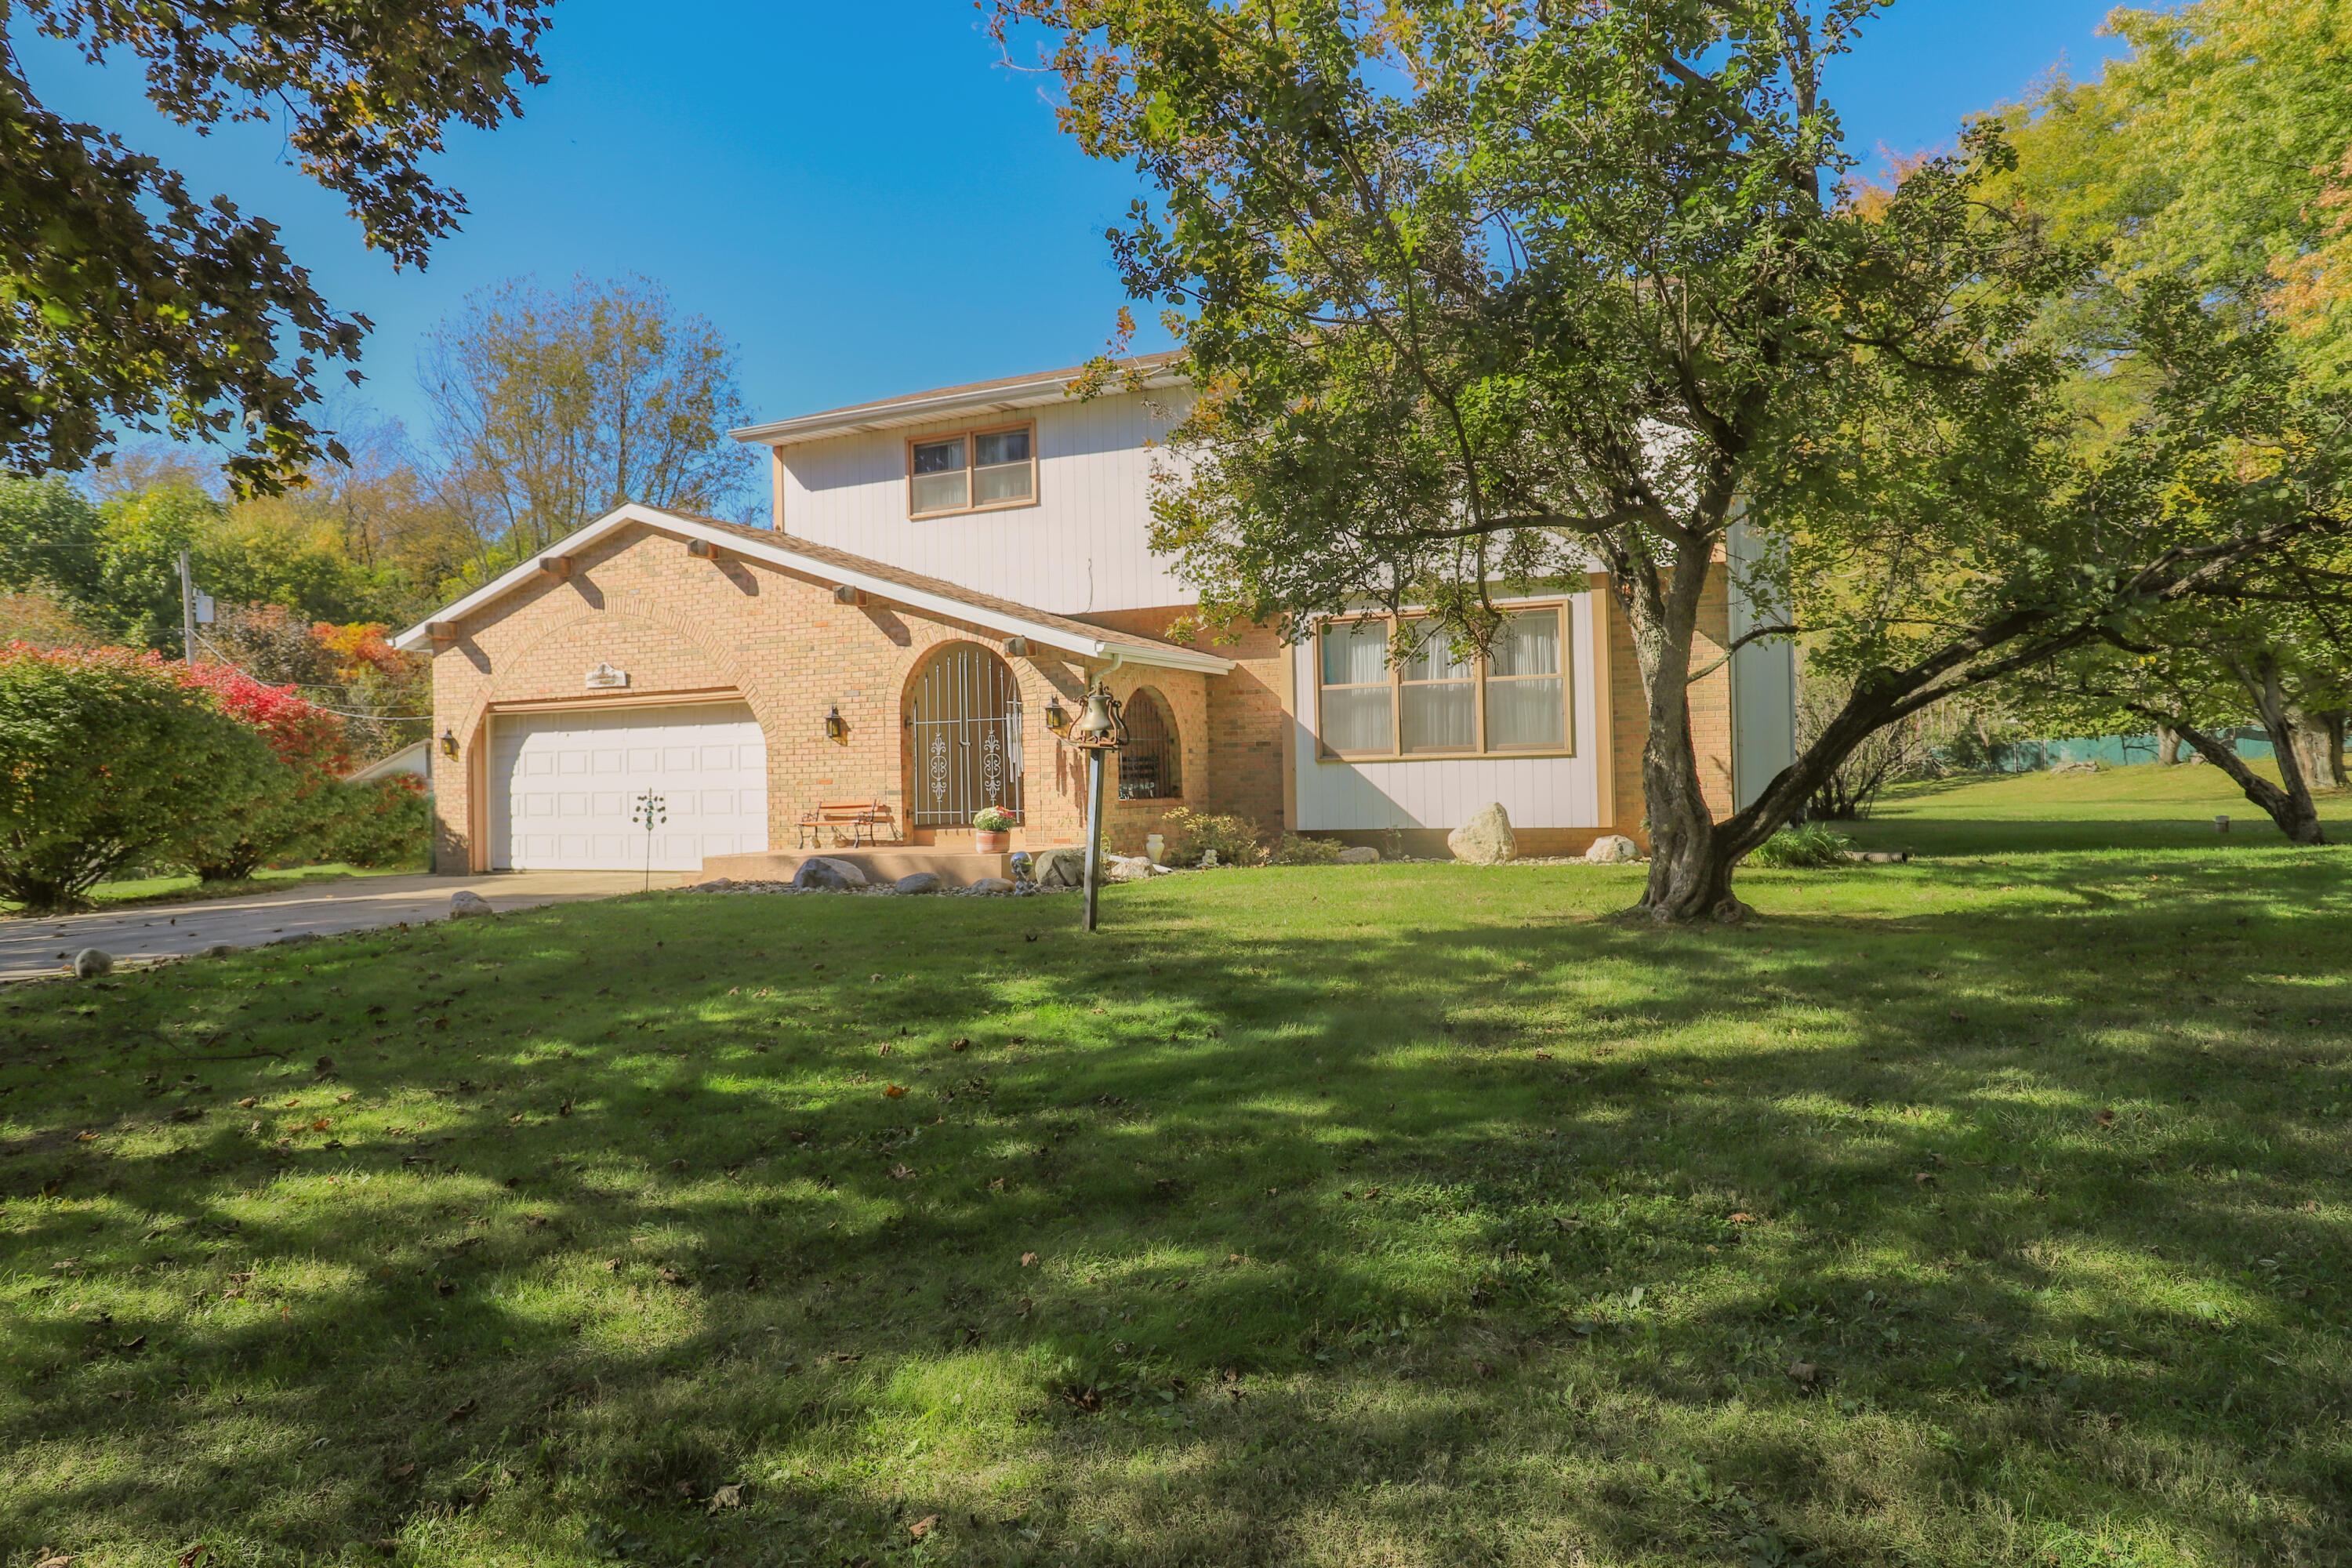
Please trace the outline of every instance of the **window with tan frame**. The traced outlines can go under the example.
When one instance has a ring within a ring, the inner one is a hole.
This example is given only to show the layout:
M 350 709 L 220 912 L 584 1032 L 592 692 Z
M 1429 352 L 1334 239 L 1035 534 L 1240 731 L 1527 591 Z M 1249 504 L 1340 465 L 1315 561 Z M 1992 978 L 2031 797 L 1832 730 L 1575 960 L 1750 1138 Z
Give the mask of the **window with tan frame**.
M 1034 505 L 1038 495 L 1034 422 L 1018 425 L 980 428 L 907 440 L 909 518 L 932 517 Z
M 1574 730 L 1568 651 L 1570 606 L 1564 602 L 1510 608 L 1484 658 L 1458 658 L 1432 621 L 1423 617 L 1369 617 L 1326 622 L 1318 631 L 1318 731 L 1321 755 L 1338 759 L 1572 755 Z

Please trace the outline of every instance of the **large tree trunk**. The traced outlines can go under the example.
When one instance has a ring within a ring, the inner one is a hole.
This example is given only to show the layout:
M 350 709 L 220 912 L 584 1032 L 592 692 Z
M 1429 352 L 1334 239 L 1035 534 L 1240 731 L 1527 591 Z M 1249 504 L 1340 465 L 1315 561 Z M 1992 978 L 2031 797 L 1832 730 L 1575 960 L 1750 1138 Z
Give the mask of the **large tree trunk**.
M 2182 738 L 2177 730 L 2168 726 L 2158 725 L 2157 735 L 2158 740 L 2156 760 L 2158 765 L 2168 767 L 2179 765 Z
M 1687 543 L 1678 550 L 1668 580 L 1626 581 L 1623 574 L 1612 574 L 1633 632 L 1636 658 L 1648 694 L 1648 730 L 1643 755 L 1643 793 L 1651 846 L 1650 873 L 1640 906 L 1662 923 L 1738 921 L 1746 911 L 1729 888 L 1738 859 L 1751 845 L 1721 842 L 1704 793 L 1689 721 L 1691 660 L 1712 550 Z
M 2230 744 L 2183 721 L 2175 721 L 2184 737 L 2214 765 L 2226 772 L 2249 800 L 2268 814 L 2293 844 L 2316 845 L 2326 842 L 2297 749 L 2297 727 L 2285 700 L 2277 661 L 2265 655 L 2251 665 L 2232 658 L 2228 664 L 2254 705 L 2273 748 L 2282 783 L 2274 784 L 2254 773 Z

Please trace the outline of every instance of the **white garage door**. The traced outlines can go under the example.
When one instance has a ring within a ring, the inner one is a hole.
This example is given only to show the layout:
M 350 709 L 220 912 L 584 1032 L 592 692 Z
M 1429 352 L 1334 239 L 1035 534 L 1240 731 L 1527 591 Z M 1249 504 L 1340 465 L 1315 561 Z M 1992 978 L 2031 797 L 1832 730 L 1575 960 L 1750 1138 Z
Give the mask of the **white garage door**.
M 494 725 L 489 771 L 493 787 L 491 865 L 499 869 L 637 869 L 646 865 L 648 834 L 631 819 L 639 798 L 649 791 L 662 797 L 667 821 L 651 834 L 651 868 L 659 870 L 698 870 L 705 857 L 764 850 L 767 847 L 765 739 L 745 705 L 706 705 L 673 708 L 636 708 L 528 717 L 499 716 Z

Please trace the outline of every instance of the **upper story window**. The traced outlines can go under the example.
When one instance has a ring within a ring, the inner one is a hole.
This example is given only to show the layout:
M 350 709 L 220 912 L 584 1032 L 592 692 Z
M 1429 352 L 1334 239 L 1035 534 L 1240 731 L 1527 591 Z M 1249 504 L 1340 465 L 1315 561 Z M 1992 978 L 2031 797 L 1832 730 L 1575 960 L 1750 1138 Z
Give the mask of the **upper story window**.
M 1432 623 L 1422 618 L 1372 618 L 1327 623 L 1318 633 L 1318 731 L 1323 755 L 1347 758 L 1440 755 L 1572 754 L 1566 641 L 1568 605 L 1562 604 L 1517 610 L 1506 616 L 1485 658 L 1458 658 Z M 1389 657 L 1392 639 L 1401 648 L 1400 658 Z
M 924 517 L 1034 504 L 1037 494 L 1033 424 L 963 432 L 952 436 L 910 440 L 908 444 L 910 517 Z

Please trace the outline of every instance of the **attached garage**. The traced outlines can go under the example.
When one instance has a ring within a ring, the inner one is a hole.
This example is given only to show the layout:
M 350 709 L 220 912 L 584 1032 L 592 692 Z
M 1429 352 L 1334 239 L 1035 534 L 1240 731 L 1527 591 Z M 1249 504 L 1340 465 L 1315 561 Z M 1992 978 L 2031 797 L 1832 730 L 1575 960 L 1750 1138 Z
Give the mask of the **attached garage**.
M 493 715 L 488 763 L 493 870 L 635 870 L 647 865 L 647 832 L 632 819 L 642 795 L 658 795 L 667 820 L 651 833 L 651 869 L 695 872 L 706 857 L 765 850 L 768 847 L 767 759 L 763 736 L 747 704 L 733 703 Z

